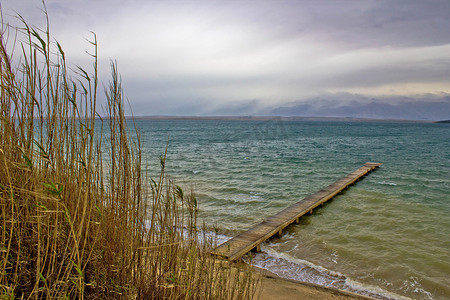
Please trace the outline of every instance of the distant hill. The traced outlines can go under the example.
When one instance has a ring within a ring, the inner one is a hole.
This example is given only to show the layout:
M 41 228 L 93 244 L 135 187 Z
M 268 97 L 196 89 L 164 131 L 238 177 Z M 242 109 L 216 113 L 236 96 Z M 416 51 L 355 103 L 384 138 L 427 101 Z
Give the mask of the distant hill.
M 126 119 L 141 120 L 227 120 L 250 121 L 325 121 L 348 122 L 413 122 L 411 123 L 422 122 L 430 123 L 433 121 L 421 120 L 390 119 L 376 119 L 366 118 L 344 117 L 312 117 L 290 116 L 159 116 L 127 116 Z
M 435 123 L 450 123 L 450 120 L 440 120 L 442 121 L 438 121 Z
M 339 100 L 322 100 L 318 99 L 316 103 L 311 102 L 303 103 L 293 103 L 289 106 L 284 106 L 272 109 L 268 114 L 270 115 L 291 116 L 302 116 L 306 117 L 317 116 L 323 116 L 346 117 L 374 119 L 393 119 L 426 120 L 435 120 L 444 119 L 448 117 L 450 110 L 450 96 L 446 96 L 439 101 L 405 101 L 399 98 L 399 101 L 383 102 L 371 101 L 367 103 L 354 101 L 344 105 Z

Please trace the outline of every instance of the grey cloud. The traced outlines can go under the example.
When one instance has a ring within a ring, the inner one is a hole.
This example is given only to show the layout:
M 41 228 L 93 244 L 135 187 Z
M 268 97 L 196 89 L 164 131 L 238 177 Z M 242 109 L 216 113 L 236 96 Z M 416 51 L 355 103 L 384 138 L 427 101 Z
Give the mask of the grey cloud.
M 149 100 L 141 102 L 130 101 L 131 109 L 127 107 L 126 113 L 130 115 L 132 114 L 135 116 L 160 115 L 179 116 L 187 116 L 203 115 L 204 108 L 208 106 L 208 104 L 204 102 L 206 101 L 193 98 L 188 101 L 182 101 L 168 97 L 162 95 L 162 97 Z
M 234 116 L 255 115 L 260 109 L 261 104 L 259 100 L 243 100 L 239 101 L 234 101 L 227 103 L 222 104 L 218 107 L 211 109 L 206 112 L 207 115 L 220 116 Z
M 387 46 L 410 47 L 448 44 L 450 40 L 450 34 L 448 30 L 450 23 L 448 16 L 450 9 L 450 2 L 443 0 L 430 1 L 412 0 L 407 3 L 400 1 L 298 1 L 296 6 L 299 13 L 299 18 L 291 18 L 295 23 L 290 25 L 289 28 L 302 28 L 303 32 L 309 33 L 328 42 L 332 41 L 343 47 L 358 47 Z
M 375 66 L 359 70 L 346 72 L 348 71 L 342 69 L 342 74 L 339 76 L 333 76 L 328 78 L 324 76 L 322 81 L 318 84 L 324 84 L 329 87 L 342 88 L 352 88 L 360 86 L 369 87 L 375 87 L 380 85 L 395 84 L 414 82 L 429 83 L 437 81 L 439 82 L 446 81 L 446 78 L 450 78 L 450 59 L 445 59 L 440 59 L 416 62 L 409 64 L 399 64 L 383 66 Z
M 104 1 L 92 1 L 82 0 L 74 1 L 46 0 L 50 16 L 58 26 L 71 22 L 78 27 L 87 21 L 92 25 L 107 22 L 118 25 L 122 14 L 137 15 L 143 11 L 148 13 L 148 18 L 176 22 L 171 16 L 190 15 L 204 22 L 210 28 L 223 24 L 236 24 L 243 28 L 252 28 L 258 34 L 266 36 L 272 42 L 304 36 L 312 36 L 327 43 L 333 42 L 343 47 L 366 47 L 387 45 L 405 47 L 440 45 L 450 43 L 450 19 L 448 15 L 450 8 L 450 2 L 446 0 L 410 0 L 406 3 L 402 1 L 390 0 L 362 1 L 344 0 L 326 1 L 322 0 L 284 1 L 259 0 L 247 1 L 174 1 L 162 3 L 158 1 L 120 1 L 116 0 Z M 27 0 L 3 0 L 6 9 L 12 8 L 26 16 L 31 16 L 35 23 L 39 18 L 40 3 Z M 76 19 L 83 17 L 83 23 Z
M 351 0 L 296 0 L 164 1 L 132 0 L 128 1 L 46 0 L 52 31 L 65 49 L 70 63 L 91 66 L 84 51 L 90 49 L 84 38 L 90 36 L 89 30 L 95 31 L 98 37 L 102 80 L 107 80 L 108 58 L 117 59 L 123 77 L 125 92 L 134 108 L 140 114 L 201 114 L 262 113 L 264 105 L 280 106 L 295 99 L 311 99 L 312 95 L 323 95 L 327 92 L 359 92 L 362 88 L 369 95 L 389 94 L 388 86 L 404 94 L 450 92 L 450 17 L 450 0 L 411 0 L 407 2 L 392 0 L 357 1 Z M 41 25 L 43 20 L 39 1 L 25 0 L 2 0 L 2 8 L 10 15 L 17 11 L 33 24 Z M 409 85 L 418 85 L 417 90 L 402 90 Z

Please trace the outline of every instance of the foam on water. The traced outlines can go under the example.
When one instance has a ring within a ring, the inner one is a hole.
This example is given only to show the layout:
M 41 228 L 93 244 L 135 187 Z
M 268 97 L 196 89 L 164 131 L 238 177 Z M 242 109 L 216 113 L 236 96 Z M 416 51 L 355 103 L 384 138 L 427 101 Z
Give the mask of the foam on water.
M 352 279 L 341 273 L 314 264 L 305 260 L 295 258 L 285 253 L 280 253 L 273 250 L 269 247 L 262 245 L 262 253 L 255 254 L 251 263 L 258 267 L 265 269 L 274 273 L 281 277 L 298 281 L 316 284 L 348 291 L 380 299 L 392 299 L 411 300 L 411 298 L 405 297 L 385 290 L 376 286 L 364 284 Z
M 385 185 L 397 186 L 397 184 L 395 183 L 385 181 L 382 181 L 378 182 L 378 184 Z
M 259 268 L 265 269 L 283 278 L 290 279 L 302 282 L 317 284 L 323 286 L 349 291 L 379 299 L 392 300 L 390 299 L 408 300 L 412 299 L 385 290 L 379 287 L 362 283 L 352 279 L 341 273 L 328 269 L 305 260 L 295 258 L 285 253 L 281 253 L 274 250 L 266 244 L 261 245 L 262 252 L 254 254 L 252 258 L 244 257 L 244 260 Z M 207 232 L 205 237 L 214 240 L 218 246 L 232 238 L 226 235 Z M 415 286 L 416 292 L 424 293 L 432 299 L 431 294 Z M 414 284 L 419 285 L 417 281 Z
M 265 269 L 283 278 L 290 279 L 302 282 L 317 284 L 322 286 L 340 289 L 380 299 L 390 300 L 392 299 L 407 300 L 411 300 L 411 298 L 406 297 L 395 294 L 382 289 L 380 287 L 364 284 L 352 279 L 341 273 L 314 264 L 306 260 L 297 259 L 285 253 L 278 252 L 272 249 L 266 244 L 261 244 L 262 252 L 254 254 L 252 258 L 244 257 L 244 260 L 253 265 L 260 268 Z M 205 238 L 214 241 L 214 244 L 220 245 L 232 238 L 223 234 L 219 234 L 208 231 L 199 234 L 199 241 L 203 242 Z

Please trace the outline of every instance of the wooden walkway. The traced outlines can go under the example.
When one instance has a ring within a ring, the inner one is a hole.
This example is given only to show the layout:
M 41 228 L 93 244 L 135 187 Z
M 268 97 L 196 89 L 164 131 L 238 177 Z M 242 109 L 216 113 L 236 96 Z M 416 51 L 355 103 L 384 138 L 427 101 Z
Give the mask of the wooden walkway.
M 284 228 L 293 223 L 299 223 L 300 217 L 307 213 L 311 213 L 313 209 L 331 199 L 335 196 L 370 172 L 379 167 L 382 163 L 377 163 L 367 162 L 364 166 L 360 168 L 321 190 L 305 198 L 270 217 L 261 223 L 222 244 L 213 250 L 213 254 L 227 258 L 231 261 L 237 260 L 247 253 L 252 250 L 260 252 L 260 244 L 274 235 L 281 237 L 282 231 Z

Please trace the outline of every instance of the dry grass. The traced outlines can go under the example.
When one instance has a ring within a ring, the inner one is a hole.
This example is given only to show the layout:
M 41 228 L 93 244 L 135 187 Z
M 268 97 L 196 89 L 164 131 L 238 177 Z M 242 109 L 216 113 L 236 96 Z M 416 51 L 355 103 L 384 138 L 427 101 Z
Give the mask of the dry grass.
M 197 203 L 194 194 L 185 192 L 165 177 L 165 154 L 161 159 L 161 175 L 155 180 L 147 179 L 141 172 L 141 148 L 138 130 L 129 131 L 124 117 L 122 89 L 116 66 L 112 64 L 112 81 L 105 90 L 108 101 L 106 118 L 102 119 L 96 110 L 98 85 L 97 72 L 97 45 L 95 34 L 91 40 L 93 67 L 90 71 L 79 68 L 74 72 L 67 67 L 64 51 L 57 42 L 52 43 L 48 28 L 43 31 L 30 26 L 22 19 L 23 29 L 2 29 L 0 49 L 1 88 L 0 143 L 0 299 L 108 299 L 128 298 L 152 299 L 249 299 L 254 296 L 257 284 L 248 267 L 232 268 L 208 254 L 213 243 L 210 239 L 200 236 L 196 219 Z M 13 66 L 7 34 L 17 35 L 20 42 L 13 47 L 21 61 Z

